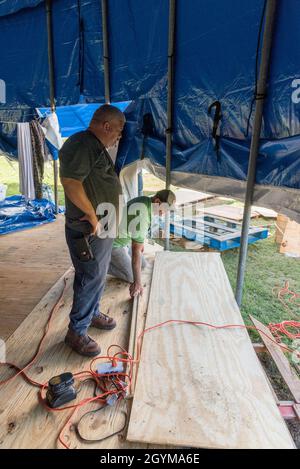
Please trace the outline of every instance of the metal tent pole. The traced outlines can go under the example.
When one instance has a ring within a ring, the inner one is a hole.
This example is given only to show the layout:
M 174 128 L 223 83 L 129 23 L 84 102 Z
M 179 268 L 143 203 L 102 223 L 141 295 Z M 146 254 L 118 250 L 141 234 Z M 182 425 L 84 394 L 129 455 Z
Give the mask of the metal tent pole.
M 105 96 L 105 103 L 110 103 L 110 82 L 109 59 L 109 53 L 108 30 L 108 5 L 107 0 L 101 0 L 102 10 L 102 24 L 103 46 L 103 51 L 104 73 Z
M 52 15 L 52 0 L 46 0 L 46 5 L 47 27 L 48 49 L 48 55 L 49 77 L 49 83 L 50 101 L 51 111 L 55 113 L 55 93 L 54 70 L 53 40 Z M 55 211 L 56 215 L 58 212 L 58 164 L 57 160 L 53 160 L 54 182 Z
M 170 189 L 171 181 L 171 164 L 172 150 L 173 116 L 174 94 L 174 64 L 175 42 L 176 5 L 176 0 L 169 0 L 169 15 L 168 38 L 168 85 L 167 108 L 167 118 L 166 141 L 166 189 Z M 167 211 L 165 219 L 165 250 L 169 250 L 170 219 L 170 215 Z
M 236 293 L 236 300 L 239 306 L 241 306 L 247 256 L 248 246 L 249 230 L 251 215 L 251 208 L 253 197 L 256 173 L 256 166 L 259 147 L 261 128 L 265 95 L 267 83 L 269 68 L 276 12 L 277 0 L 267 0 L 266 9 L 265 25 L 264 30 L 260 65 L 259 76 L 257 84 L 257 90 L 253 132 L 251 142 L 248 169 L 245 200 L 242 228 L 237 278 Z

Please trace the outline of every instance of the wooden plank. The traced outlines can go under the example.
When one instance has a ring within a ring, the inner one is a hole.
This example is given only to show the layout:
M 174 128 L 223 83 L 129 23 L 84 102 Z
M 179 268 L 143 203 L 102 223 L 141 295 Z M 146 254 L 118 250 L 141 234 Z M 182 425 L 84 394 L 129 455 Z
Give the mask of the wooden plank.
M 212 448 L 293 448 L 294 444 L 274 400 L 246 330 L 242 328 L 213 330 L 207 327 L 184 324 L 176 325 L 172 324 L 147 333 L 144 339 L 127 439 L 134 441 Z M 244 325 L 219 254 L 211 253 L 195 253 L 163 252 L 156 255 L 146 324 L 146 328 L 171 319 L 202 321 L 217 325 L 233 324 Z
M 253 206 L 252 209 L 254 211 L 259 215 L 265 218 L 277 218 L 277 212 L 271 209 L 263 207 Z
M 139 333 L 144 329 L 149 299 L 152 275 L 153 266 L 155 253 L 163 251 L 163 247 L 155 243 L 152 244 L 146 243 L 145 248 L 148 254 L 148 262 L 150 262 L 148 269 L 150 268 L 149 273 L 143 272 L 143 289 L 144 287 L 143 295 L 140 295 L 133 300 L 131 320 L 129 340 L 128 351 L 133 358 L 137 359 L 137 341 Z M 133 370 L 132 382 L 130 392 L 131 393 L 129 397 L 132 398 L 134 393 L 137 373 L 138 365 L 134 365 Z
M 198 221 L 198 225 L 203 225 L 204 229 L 199 228 L 195 228 L 188 225 L 183 225 L 177 222 L 172 222 L 172 225 L 178 228 L 185 229 L 198 234 L 212 238 L 221 242 L 227 240 L 234 239 L 241 236 L 241 229 L 233 229 L 224 227 L 215 223 L 208 222 L 204 221 L 203 223 L 199 222 Z M 225 231 L 230 231 L 230 234 L 221 234 L 217 232 L 213 233 L 206 228 L 210 226 L 216 227 Z M 260 232 L 263 228 L 251 227 L 249 229 L 249 234 L 255 234 Z
M 19 376 L 16 380 L 0 388 L 0 448 L 51 448 L 62 447 L 57 442 L 57 436 L 68 417 L 69 411 L 49 413 L 38 403 L 37 394 L 37 388 L 32 387 Z M 73 273 L 68 273 L 67 278 L 67 287 L 64 297 L 64 303 L 53 319 L 53 323 L 44 345 L 42 354 L 27 374 L 42 383 L 47 381 L 53 376 L 66 371 L 76 372 L 89 369 L 90 359 L 79 356 L 64 345 L 63 340 L 67 329 L 68 317 L 72 301 L 72 291 Z M 41 337 L 50 311 L 63 287 L 63 279 L 60 279 L 51 289 L 12 335 L 6 343 L 8 361 L 24 366 L 32 356 Z M 110 344 L 118 344 L 126 349 L 128 345 L 128 336 L 132 302 L 129 295 L 128 284 L 117 279 L 109 278 L 101 305 L 101 310 L 105 313 L 110 313 L 117 321 L 117 327 L 112 331 L 105 332 L 92 328 L 89 333 L 101 346 L 103 356 Z M 91 414 L 86 417 L 86 421 L 82 422 L 84 435 L 93 438 L 103 436 L 103 430 L 109 434 L 122 427 L 124 419 L 123 411 L 127 411 L 127 404 L 124 400 L 118 408 L 112 408 L 111 413 L 107 412 L 94 414 L 94 419 L 91 423 Z M 148 445 L 133 444 L 121 440 L 117 435 L 104 441 L 87 444 L 78 440 L 73 427 L 64 431 L 64 438 L 71 447 L 99 449 L 118 448 L 118 449 L 148 447 Z M 143 272 L 143 282 L 146 294 L 151 280 L 152 270 L 151 256 L 148 265 Z M 78 422 L 81 416 L 88 411 L 96 408 L 96 404 L 92 404 L 88 407 L 82 407 L 74 416 L 73 422 Z M 91 387 L 88 382 L 77 397 L 81 400 L 94 394 Z M 5 371 L 1 370 L 1 380 L 9 376 L 12 371 Z M 147 258 L 147 244 L 145 248 Z
M 220 235 L 217 233 L 212 233 L 204 229 L 205 230 L 189 227 L 191 226 L 185 225 L 180 224 L 182 223 L 172 222 L 172 224 L 173 226 L 182 230 L 186 230 L 202 235 L 204 238 L 204 236 L 208 236 L 214 239 L 219 240 L 220 240 Z M 205 227 L 204 223 L 203 226 Z
M 231 220 L 239 221 L 243 219 L 243 213 L 244 209 L 245 208 L 236 206 L 228 205 L 215 205 L 217 206 L 212 206 L 208 208 L 205 208 L 205 215 L 211 215 Z M 251 210 L 251 217 L 255 217 L 259 215 L 258 214 L 255 210 Z
M 196 233 L 202 235 L 203 237 L 207 234 L 208 235 L 212 238 L 218 240 L 219 240 L 219 235 L 215 234 L 217 233 L 212 233 L 204 231 L 205 230 L 193 228 L 186 225 L 182 225 L 181 223 L 173 222 L 172 221 L 172 225 L 182 231 L 185 229 L 186 230 L 188 230 L 194 233 Z
M 141 311 L 140 304 L 142 301 L 142 297 L 138 296 L 133 299 L 131 324 L 129 341 L 128 352 L 135 361 L 136 357 L 136 347 L 138 328 L 138 321 L 141 315 Z M 130 396 L 127 396 L 131 398 L 133 397 L 136 382 L 137 370 L 137 364 L 134 364 L 132 371 L 132 376 L 130 388 Z M 145 316 L 144 319 L 145 321 Z
M 300 257 L 300 225 L 294 221 L 289 220 L 285 228 L 282 240 L 280 247 L 280 253 L 288 254 L 295 257 Z
M 297 417 L 298 420 L 300 420 L 300 404 L 293 404 L 293 408 Z
M 175 191 L 176 199 L 176 205 L 178 206 L 187 205 L 205 200 L 216 197 L 213 195 L 209 194 L 192 190 L 186 189 L 179 189 Z
M 256 353 L 265 353 L 267 350 L 266 346 L 263 344 L 257 343 L 253 343 L 253 346 Z
M 279 245 L 281 244 L 286 226 L 289 220 L 289 218 L 284 215 L 278 213 L 277 218 L 275 225 L 276 227 L 275 242 Z
M 259 321 L 250 315 L 250 317 L 255 327 L 259 329 L 258 333 L 263 341 L 276 364 L 282 376 L 293 396 L 296 402 L 296 403 L 300 403 L 300 380 L 296 373 L 290 364 L 289 361 L 281 349 L 268 339 L 269 336 L 272 340 L 274 338 L 271 333 L 267 327 Z M 259 332 L 262 331 L 263 333 Z
M 0 337 L 5 340 L 11 335 L 47 292 L 71 264 L 69 254 L 64 235 L 64 216 L 59 214 L 57 220 L 49 224 L 14 233 L 0 237 L 0 280 L 1 284 L 0 297 L 0 315 L 1 319 L 0 330 Z
M 237 228 L 232 228 L 224 224 L 220 223 L 208 222 L 210 221 L 204 220 L 201 223 L 201 219 L 199 219 L 198 222 L 201 226 L 202 223 L 205 227 L 210 227 L 220 229 L 230 233 L 237 233 Z M 209 234 L 211 232 L 207 230 L 206 230 Z M 221 234 L 220 236 L 222 236 Z
M 266 230 L 266 228 L 257 227 L 253 226 L 252 225 L 249 229 L 249 235 L 253 235 L 258 234 Z M 233 239 L 234 241 L 235 237 L 229 234 L 230 235 L 225 235 L 221 237 L 222 242 L 223 241 Z M 241 235 L 241 230 L 239 231 L 237 231 L 237 233 L 236 237 L 240 237 Z
M 199 242 L 191 241 L 185 238 L 181 237 L 178 238 L 171 235 L 170 239 L 172 243 L 186 250 L 199 251 L 205 249 Z

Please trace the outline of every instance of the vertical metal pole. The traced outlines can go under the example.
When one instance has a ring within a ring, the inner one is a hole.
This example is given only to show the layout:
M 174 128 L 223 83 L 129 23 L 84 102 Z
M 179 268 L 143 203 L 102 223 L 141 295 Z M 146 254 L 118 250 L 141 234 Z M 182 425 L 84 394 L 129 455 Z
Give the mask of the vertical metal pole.
M 108 30 L 108 5 L 107 0 L 101 0 L 102 10 L 102 25 L 103 47 L 103 51 L 104 73 L 105 96 L 105 103 L 110 103 L 110 82 L 109 59 L 109 53 Z
M 47 27 L 48 49 L 48 55 L 49 77 L 49 85 L 50 101 L 51 111 L 55 113 L 55 93 L 54 70 L 53 40 L 52 15 L 52 0 L 46 0 L 46 5 Z M 58 165 L 57 160 L 53 160 L 54 184 L 55 209 L 55 213 L 58 214 Z
M 172 148 L 173 116 L 174 94 L 174 64 L 175 42 L 176 7 L 176 0 L 169 0 L 169 16 L 168 39 L 168 85 L 167 108 L 167 118 L 166 141 L 166 189 L 170 189 L 171 181 L 171 166 Z M 170 219 L 170 215 L 167 211 L 165 219 L 165 250 L 169 250 Z
M 259 76 L 257 84 L 257 91 L 255 111 L 253 131 L 251 142 L 250 151 L 244 209 L 240 248 L 236 290 L 236 300 L 239 306 L 241 306 L 248 247 L 249 229 L 251 214 L 251 208 L 253 197 L 256 173 L 256 166 L 259 147 L 261 129 L 265 94 L 268 76 L 274 27 L 276 11 L 277 0 L 267 0 L 265 25 L 264 30 L 261 57 Z

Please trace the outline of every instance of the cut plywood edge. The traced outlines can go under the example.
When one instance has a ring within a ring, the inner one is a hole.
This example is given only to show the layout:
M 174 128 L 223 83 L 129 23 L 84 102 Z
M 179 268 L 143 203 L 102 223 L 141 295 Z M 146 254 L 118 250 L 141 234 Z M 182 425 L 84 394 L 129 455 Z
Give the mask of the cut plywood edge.
M 293 440 L 280 414 L 246 330 L 242 328 L 214 330 L 208 327 L 183 324 L 177 325 L 171 324 L 145 334 L 127 438 L 131 441 L 149 442 L 158 444 L 210 448 L 294 448 Z M 171 319 L 201 321 L 217 325 L 234 324 L 243 325 L 243 321 L 234 297 L 219 254 L 164 252 L 156 255 L 147 315 L 146 328 Z
M 155 243 L 151 243 L 147 242 L 145 245 L 145 249 L 146 253 L 145 256 L 148 261 L 147 268 L 151 270 L 151 275 L 148 274 L 147 280 L 149 281 L 145 282 L 145 271 L 143 274 L 143 294 L 135 297 L 133 301 L 131 318 L 130 325 L 130 329 L 128 351 L 135 361 L 136 360 L 138 333 L 144 329 L 146 318 L 148 303 L 150 292 L 153 263 L 155 253 L 163 251 L 163 247 Z M 132 372 L 132 376 L 130 390 L 130 397 L 132 398 L 134 393 L 138 364 L 134 364 Z

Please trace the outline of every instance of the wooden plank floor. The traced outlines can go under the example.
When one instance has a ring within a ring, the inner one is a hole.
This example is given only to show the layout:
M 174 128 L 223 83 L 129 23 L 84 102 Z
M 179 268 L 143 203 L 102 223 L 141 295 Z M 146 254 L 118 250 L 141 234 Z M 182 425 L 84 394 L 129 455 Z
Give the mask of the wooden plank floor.
M 38 403 L 37 388 L 31 386 L 19 377 L 12 382 L 0 388 L 0 448 L 62 448 L 61 444 L 57 442 L 57 437 L 69 414 L 69 411 L 49 413 Z M 47 336 L 42 355 L 29 371 L 29 376 L 41 383 L 46 382 L 53 376 L 65 371 L 77 372 L 89 369 L 91 359 L 82 357 L 71 351 L 63 342 L 67 327 L 72 298 L 72 287 L 73 275 L 72 271 L 66 275 L 67 285 L 62 305 L 53 319 L 53 324 Z M 32 356 L 41 337 L 50 311 L 63 288 L 63 279 L 60 279 L 44 297 L 7 341 L 7 361 L 24 366 Z M 92 328 L 89 333 L 101 346 L 103 356 L 110 344 L 117 344 L 127 349 L 128 345 L 132 302 L 129 296 L 128 284 L 113 278 L 108 278 L 105 292 L 100 310 L 111 315 L 117 319 L 117 327 L 112 331 L 101 331 Z M 122 427 L 124 420 L 123 410 L 128 412 L 127 404 L 124 400 L 120 406 L 86 416 L 81 423 L 81 431 L 83 436 L 94 439 L 100 436 L 110 434 Z M 99 443 L 87 444 L 79 441 L 72 426 L 64 434 L 63 438 L 71 448 L 147 448 L 148 444 L 131 443 L 121 440 L 118 435 Z M 151 282 L 153 263 L 153 247 L 146 245 L 145 254 L 149 262 L 143 273 L 144 295 L 141 312 L 144 317 Z M 78 397 L 80 400 L 93 395 L 93 390 L 88 382 L 82 389 Z M 83 414 L 96 407 L 92 404 L 88 407 L 84 407 L 75 414 L 71 422 L 78 421 Z M 0 381 L 4 379 L 13 371 L 2 369 Z M 142 327 L 142 317 L 138 322 Z
M 7 339 L 17 328 L 51 287 L 69 267 L 71 263 L 64 235 L 64 215 L 59 215 L 56 221 L 51 223 L 27 230 L 0 236 L 0 338 Z
M 248 335 L 245 329 L 211 329 L 207 327 L 184 324 L 170 324 L 145 334 L 127 438 L 132 441 L 210 448 L 294 448 L 294 443 L 280 414 Z M 200 321 L 216 325 L 235 324 L 243 325 L 243 321 L 234 297 L 219 254 L 211 253 L 195 253 L 163 252 L 156 255 L 146 322 L 146 328 L 171 319 Z

